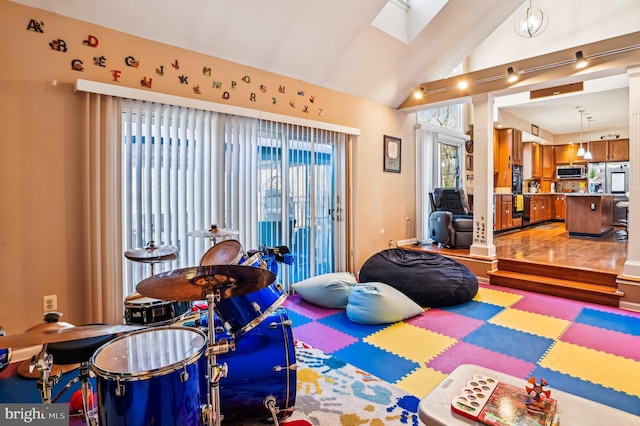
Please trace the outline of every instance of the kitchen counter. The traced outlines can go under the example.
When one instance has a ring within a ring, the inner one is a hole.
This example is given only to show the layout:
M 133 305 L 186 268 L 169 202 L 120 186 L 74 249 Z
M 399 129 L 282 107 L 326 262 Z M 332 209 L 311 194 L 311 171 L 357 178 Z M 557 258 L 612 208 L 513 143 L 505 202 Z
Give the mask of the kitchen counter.
M 585 193 L 565 193 L 566 197 L 566 219 L 565 224 L 569 235 L 582 236 L 602 237 L 613 231 L 613 196 L 609 194 Z

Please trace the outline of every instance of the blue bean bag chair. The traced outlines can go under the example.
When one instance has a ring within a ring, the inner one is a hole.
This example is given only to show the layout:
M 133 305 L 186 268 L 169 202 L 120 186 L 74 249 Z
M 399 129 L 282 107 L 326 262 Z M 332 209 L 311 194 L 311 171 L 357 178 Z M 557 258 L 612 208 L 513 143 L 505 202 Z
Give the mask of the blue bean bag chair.
M 391 286 L 400 291 L 422 307 L 442 307 L 460 304 L 471 300 L 478 293 L 478 279 L 466 266 L 454 260 L 438 254 L 415 250 L 399 248 L 394 248 L 381 251 L 370 257 L 363 265 L 359 274 L 359 282 L 381 282 Z

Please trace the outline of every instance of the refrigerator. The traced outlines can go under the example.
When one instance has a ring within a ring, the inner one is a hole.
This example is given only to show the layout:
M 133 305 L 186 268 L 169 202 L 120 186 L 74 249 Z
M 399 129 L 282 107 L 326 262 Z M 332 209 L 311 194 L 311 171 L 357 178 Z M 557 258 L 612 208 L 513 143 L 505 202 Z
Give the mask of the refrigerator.
M 614 224 L 619 224 L 621 220 L 626 218 L 627 213 L 626 208 L 616 207 L 616 204 L 621 201 L 628 201 L 627 195 L 629 191 L 629 162 L 606 162 L 605 175 L 606 193 L 611 193 L 614 197 L 613 220 Z

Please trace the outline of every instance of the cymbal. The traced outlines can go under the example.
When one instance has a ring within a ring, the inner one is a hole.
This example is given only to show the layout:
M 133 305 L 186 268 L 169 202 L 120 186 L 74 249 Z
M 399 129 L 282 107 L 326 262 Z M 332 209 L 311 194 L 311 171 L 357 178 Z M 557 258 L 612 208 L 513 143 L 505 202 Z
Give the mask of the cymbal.
M 132 249 L 125 251 L 124 256 L 128 259 L 138 262 L 149 263 L 157 263 L 175 260 L 178 258 L 178 248 L 172 245 L 164 246 L 155 246 L 154 241 L 150 241 L 145 247 L 141 248 Z
M 270 270 L 243 265 L 208 265 L 204 266 L 192 267 L 165 272 L 152 276 L 143 280 L 137 285 L 136 290 L 141 295 L 163 300 L 182 301 L 190 301 L 203 300 L 207 299 L 207 294 L 219 290 L 221 298 L 228 298 L 248 294 L 266 287 L 275 281 L 275 276 Z
M 236 230 L 228 230 L 219 228 L 214 223 L 209 230 L 205 230 L 191 231 L 187 233 L 187 236 L 205 238 L 213 238 L 234 237 L 239 236 L 240 232 Z
M 74 326 L 66 328 L 61 328 L 29 331 L 19 334 L 4 336 L 0 336 L 0 349 L 9 348 L 26 347 L 35 345 L 69 341 L 114 334 L 126 333 L 143 328 L 142 326 L 122 325 L 88 325 L 84 326 Z

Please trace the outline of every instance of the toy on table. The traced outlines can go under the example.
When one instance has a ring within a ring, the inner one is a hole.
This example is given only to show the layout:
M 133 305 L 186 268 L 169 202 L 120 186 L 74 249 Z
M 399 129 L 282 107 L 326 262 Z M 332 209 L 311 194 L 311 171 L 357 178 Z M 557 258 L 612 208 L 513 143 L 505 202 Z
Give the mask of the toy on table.
M 451 407 L 453 411 L 465 417 L 475 420 L 477 420 L 479 415 L 488 402 L 490 396 L 498 385 L 498 380 L 481 374 L 474 374 L 472 380 L 468 381 L 465 387 L 460 394 L 453 399 L 451 403 Z
M 548 384 L 543 378 L 538 383 L 535 377 L 528 379 L 525 386 L 520 387 L 500 382 L 495 378 L 475 373 L 460 393 L 452 399 L 451 404 L 452 411 L 467 418 L 492 426 L 500 426 L 511 425 L 515 426 L 528 425 L 557 426 L 559 421 L 556 412 L 557 401 L 549 396 L 551 391 L 547 388 Z

